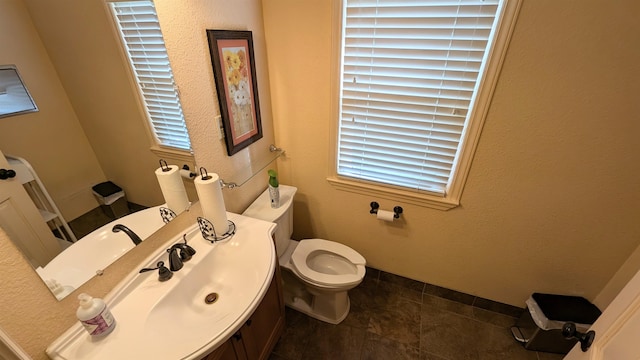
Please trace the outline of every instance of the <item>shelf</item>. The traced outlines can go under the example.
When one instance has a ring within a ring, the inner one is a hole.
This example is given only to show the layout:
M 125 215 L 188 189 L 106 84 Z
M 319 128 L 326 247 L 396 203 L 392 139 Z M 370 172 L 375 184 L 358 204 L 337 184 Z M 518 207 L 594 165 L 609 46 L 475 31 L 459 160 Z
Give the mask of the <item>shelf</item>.
M 239 187 L 245 184 L 252 178 L 270 165 L 274 161 L 285 153 L 285 151 L 272 145 L 271 145 L 269 153 L 250 159 L 250 164 L 249 166 L 239 170 L 229 179 L 222 180 L 224 186 L 230 188 Z
M 13 156 L 5 155 L 6 158 L 11 167 L 16 171 L 16 178 L 24 187 L 42 217 L 52 230 L 55 228 L 59 232 L 63 239 L 72 242 L 76 242 L 77 240 L 74 234 L 63 217 L 33 168 L 28 161 L 22 158 Z
M 58 215 L 54 213 L 42 209 L 38 209 L 42 217 L 45 221 L 45 222 L 49 222 L 59 217 L 58 216 Z
M 6 158 L 12 169 L 16 171 L 16 177 L 19 182 L 23 185 L 35 180 L 35 179 L 30 170 L 24 163 L 14 158 L 7 156 Z

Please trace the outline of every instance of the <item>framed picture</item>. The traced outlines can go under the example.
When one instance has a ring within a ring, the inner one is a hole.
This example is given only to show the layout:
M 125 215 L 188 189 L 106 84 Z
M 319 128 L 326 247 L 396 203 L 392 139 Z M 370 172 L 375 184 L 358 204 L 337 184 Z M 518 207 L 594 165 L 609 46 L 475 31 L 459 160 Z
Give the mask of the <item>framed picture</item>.
M 262 132 L 253 46 L 252 35 L 251 31 L 216 30 L 207 30 L 207 34 L 211 56 L 213 70 L 225 136 L 227 150 L 229 157 L 263 137 Z

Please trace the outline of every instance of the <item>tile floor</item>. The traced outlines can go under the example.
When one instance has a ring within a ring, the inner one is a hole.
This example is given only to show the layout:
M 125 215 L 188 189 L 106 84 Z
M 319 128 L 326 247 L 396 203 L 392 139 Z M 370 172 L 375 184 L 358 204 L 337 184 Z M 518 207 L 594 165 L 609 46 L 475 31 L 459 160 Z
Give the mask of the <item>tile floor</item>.
M 351 310 L 347 318 L 339 325 L 332 325 L 316 320 L 291 309 L 286 308 L 286 326 L 283 334 L 270 356 L 270 360 L 305 360 L 322 359 L 351 360 L 402 360 L 406 359 L 433 360 L 485 359 L 490 360 L 561 360 L 562 355 L 526 350 L 512 338 L 509 328 L 515 323 L 523 309 L 501 304 L 368 268 L 366 277 L 362 284 L 350 292 Z
M 74 233 L 77 239 L 80 239 L 96 229 L 114 220 L 114 218 L 108 216 L 100 207 L 97 207 L 92 210 L 73 220 L 68 222 L 69 226 Z M 146 207 L 129 202 L 128 205 L 131 212 L 139 211 Z

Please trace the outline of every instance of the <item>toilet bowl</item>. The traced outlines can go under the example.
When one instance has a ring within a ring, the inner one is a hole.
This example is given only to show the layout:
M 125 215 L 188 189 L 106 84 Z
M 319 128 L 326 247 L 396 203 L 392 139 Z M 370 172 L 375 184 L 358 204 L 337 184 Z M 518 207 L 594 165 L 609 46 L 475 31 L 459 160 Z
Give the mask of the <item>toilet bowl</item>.
M 281 206 L 276 209 L 271 208 L 267 190 L 259 196 L 242 215 L 273 222 L 278 224 L 274 237 L 280 265 L 283 270 L 284 294 L 285 304 L 290 307 L 317 319 L 337 325 L 348 315 L 350 308 L 348 291 L 362 282 L 365 274 L 366 259 L 353 249 L 343 244 L 323 239 L 306 239 L 298 241 L 289 239 L 292 233 L 292 213 L 293 197 L 297 189 L 291 186 L 280 185 Z
M 338 289 L 348 288 L 352 288 L 360 283 L 364 277 L 366 260 L 361 255 L 354 250 L 340 243 L 319 239 L 308 239 L 300 241 L 291 257 L 291 263 L 296 274 L 302 279 L 321 287 L 329 287 Z

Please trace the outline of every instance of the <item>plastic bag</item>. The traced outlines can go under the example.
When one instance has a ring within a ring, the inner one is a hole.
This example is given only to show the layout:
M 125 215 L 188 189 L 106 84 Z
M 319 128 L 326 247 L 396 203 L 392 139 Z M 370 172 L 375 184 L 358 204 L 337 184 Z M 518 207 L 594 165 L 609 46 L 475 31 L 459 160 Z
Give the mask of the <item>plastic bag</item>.
M 548 319 L 536 301 L 531 297 L 526 300 L 526 304 L 533 320 L 540 329 L 545 330 L 562 329 L 563 325 L 568 321 L 560 321 Z M 589 324 L 585 324 L 575 323 L 576 327 L 578 331 L 584 332 L 592 326 Z

